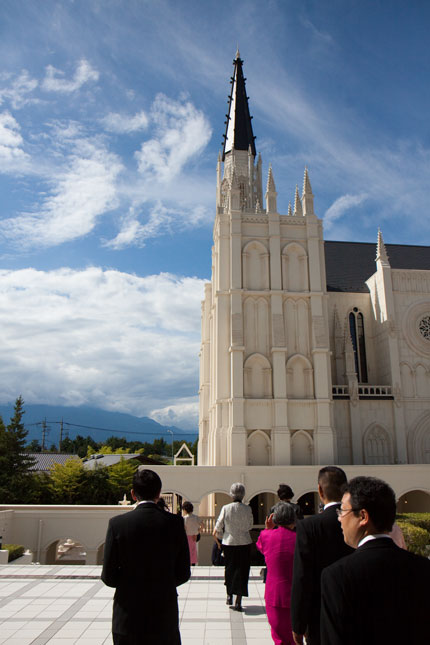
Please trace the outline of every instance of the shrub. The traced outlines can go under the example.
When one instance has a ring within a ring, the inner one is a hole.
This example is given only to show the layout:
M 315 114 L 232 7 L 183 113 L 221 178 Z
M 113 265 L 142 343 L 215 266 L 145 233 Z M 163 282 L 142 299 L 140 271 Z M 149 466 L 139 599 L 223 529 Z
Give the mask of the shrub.
M 397 523 L 401 529 L 407 546 L 410 551 L 420 555 L 427 556 L 428 554 L 430 542 L 430 533 L 425 529 L 413 524 L 400 519 Z
M 397 515 L 397 519 L 419 527 L 424 529 L 430 533 L 430 513 L 405 513 Z
M 8 544 L 4 544 L 1 549 L 7 550 L 9 551 L 8 558 L 8 562 L 10 562 L 20 557 L 24 554 L 25 548 L 24 546 L 20 545 Z

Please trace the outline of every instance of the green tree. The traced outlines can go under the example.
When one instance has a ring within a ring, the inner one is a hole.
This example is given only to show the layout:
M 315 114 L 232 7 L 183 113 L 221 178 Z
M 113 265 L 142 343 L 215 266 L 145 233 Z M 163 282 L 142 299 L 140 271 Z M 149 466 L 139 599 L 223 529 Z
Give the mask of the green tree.
M 25 501 L 29 504 L 54 504 L 53 493 L 50 486 L 51 480 L 50 476 L 46 473 L 32 473 L 30 481 L 30 485 L 27 492 Z
M 105 453 L 108 454 L 117 453 L 121 451 L 118 449 L 128 449 L 128 440 L 122 437 L 110 436 L 104 443 L 105 446 L 111 448 L 112 453 Z M 130 450 L 126 450 L 127 453 Z
M 34 459 L 25 452 L 25 446 L 26 438 L 28 433 L 24 426 L 22 419 L 25 412 L 23 408 L 24 402 L 21 395 L 16 400 L 14 408 L 14 412 L 6 429 L 1 419 L 0 430 L 0 501 L 3 503 L 20 503 L 25 502 L 29 487 L 31 483 L 31 468 L 34 463 Z
M 137 468 L 138 464 L 133 460 L 125 460 L 122 456 L 119 462 L 109 468 L 108 481 L 113 495 L 116 496 L 116 501 L 119 501 L 125 493 L 129 496 L 132 485 L 133 475 Z
M 95 469 L 85 469 L 84 482 L 80 494 L 80 503 L 85 504 L 97 505 L 106 504 L 117 504 L 118 500 L 111 489 L 109 481 L 109 472 L 107 467 L 96 464 Z
M 85 479 L 85 474 L 83 465 L 81 461 L 72 457 L 66 460 L 64 464 L 54 464 L 50 470 L 50 480 L 49 487 L 52 493 L 53 497 L 55 503 L 66 504 L 76 504 L 80 502 L 81 488 Z
M 40 453 L 41 451 L 41 447 L 40 442 L 36 439 L 34 439 L 26 445 L 25 450 L 26 452 L 35 453 Z

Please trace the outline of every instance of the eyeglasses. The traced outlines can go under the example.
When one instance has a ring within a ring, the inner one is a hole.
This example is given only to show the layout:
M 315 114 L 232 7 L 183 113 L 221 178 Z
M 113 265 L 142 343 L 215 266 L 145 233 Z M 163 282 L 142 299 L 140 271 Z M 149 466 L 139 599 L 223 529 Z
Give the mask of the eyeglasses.
M 336 511 L 338 517 L 342 517 L 349 513 L 354 511 L 355 512 L 360 510 L 362 509 L 354 508 L 347 509 L 337 508 Z

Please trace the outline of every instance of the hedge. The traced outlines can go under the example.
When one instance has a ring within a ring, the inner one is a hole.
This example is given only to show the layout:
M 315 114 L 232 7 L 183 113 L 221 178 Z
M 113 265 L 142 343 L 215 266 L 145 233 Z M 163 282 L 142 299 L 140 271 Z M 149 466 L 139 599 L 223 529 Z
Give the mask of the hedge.
M 400 518 L 397 522 L 402 531 L 408 550 L 417 554 L 425 556 L 429 556 L 430 546 L 430 534 L 426 529 L 406 521 Z
M 1 549 L 8 550 L 9 552 L 8 559 L 8 563 L 20 557 L 24 554 L 25 548 L 24 546 L 20 545 L 8 544 L 4 544 Z
M 403 521 L 413 525 L 424 529 L 430 533 L 430 513 L 405 513 L 397 515 L 397 520 Z

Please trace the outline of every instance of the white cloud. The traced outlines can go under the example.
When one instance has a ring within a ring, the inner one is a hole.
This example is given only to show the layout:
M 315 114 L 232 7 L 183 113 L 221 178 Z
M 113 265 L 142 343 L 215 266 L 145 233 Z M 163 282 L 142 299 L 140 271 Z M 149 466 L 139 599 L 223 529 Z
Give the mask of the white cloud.
M 152 106 L 150 117 L 155 127 L 155 137 L 143 143 L 140 150 L 135 153 L 139 170 L 145 178 L 153 181 L 168 182 L 180 173 L 185 164 L 193 158 L 197 157 L 206 146 L 211 136 L 211 127 L 203 113 L 195 108 L 190 102 L 175 101 L 159 93 Z
M 23 143 L 23 139 L 20 133 L 20 126 L 14 117 L 7 111 L 0 113 L 0 171 L 7 172 L 12 172 L 17 170 L 27 163 L 28 156 L 22 148 Z
M 85 84 L 91 81 L 97 81 L 99 78 L 99 72 L 91 66 L 87 60 L 81 59 L 78 64 L 74 75 L 71 80 L 67 80 L 64 78 L 64 72 L 50 65 L 46 66 L 46 74 L 42 84 L 42 88 L 47 91 L 65 93 L 71 93 L 79 89 Z
M 159 201 L 149 208 L 149 216 L 146 222 L 142 224 L 139 220 L 139 216 L 134 207 L 131 208 L 129 212 L 123 219 L 119 233 L 113 239 L 104 242 L 104 246 L 119 250 L 131 245 L 143 247 L 147 239 L 158 237 L 164 234 L 173 232 L 173 230 L 184 230 L 200 225 L 208 220 L 208 214 L 205 208 L 201 206 L 193 207 L 184 209 L 179 206 L 175 208 L 168 208 Z
M 87 140 L 76 140 L 74 144 L 74 153 L 70 155 L 65 166 L 51 179 L 52 189 L 36 211 L 0 221 L 0 235 L 24 248 L 34 246 L 48 247 L 85 236 L 96 226 L 98 219 L 101 215 L 117 206 L 117 199 L 115 181 L 122 168 L 119 159 L 102 146 Z
M 197 396 L 195 402 L 187 401 L 173 405 L 167 406 L 163 408 L 151 411 L 149 416 L 162 425 L 173 425 L 185 429 L 197 429 L 199 420 L 199 406 Z
M 95 267 L 80 271 L 62 269 L 48 272 L 26 269 L 15 271 L 0 270 L 0 326 L 2 330 L 0 341 L 0 400 L 7 403 L 21 393 L 27 402 L 73 405 L 86 404 L 101 408 L 126 412 L 139 416 L 161 414 L 163 409 L 172 408 L 176 415 L 174 422 L 192 428 L 195 422 L 195 401 L 198 384 L 198 354 L 200 342 L 200 306 L 204 282 L 196 278 L 181 278 L 168 274 L 141 277 L 112 270 L 107 272 Z
M 126 134 L 146 129 L 149 123 L 149 119 L 144 111 L 141 111 L 132 116 L 116 113 L 110 113 L 101 120 L 104 127 L 107 131 L 122 134 Z
M 14 109 L 19 109 L 28 104 L 38 102 L 38 99 L 28 97 L 38 86 L 38 80 L 31 78 L 27 70 L 22 70 L 18 76 L 14 78 L 9 87 L 6 87 L 0 90 L 0 105 L 6 100 L 9 101 Z M 1 80 L 9 80 L 10 76 L 4 78 Z
M 364 194 L 354 195 L 347 194 L 340 197 L 328 208 L 324 215 L 324 225 L 326 229 L 330 229 L 336 221 L 352 208 L 361 204 L 369 195 L 362 193 Z

